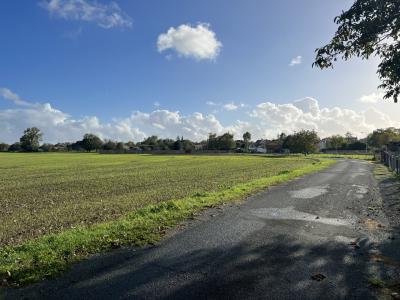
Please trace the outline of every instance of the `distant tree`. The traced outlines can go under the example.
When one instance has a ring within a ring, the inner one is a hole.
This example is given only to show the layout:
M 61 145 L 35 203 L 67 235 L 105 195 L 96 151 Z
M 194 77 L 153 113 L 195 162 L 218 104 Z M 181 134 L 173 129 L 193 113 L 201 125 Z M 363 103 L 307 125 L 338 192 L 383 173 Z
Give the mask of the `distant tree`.
M 367 141 L 370 146 L 377 148 L 383 148 L 381 147 L 388 144 L 391 142 L 396 142 L 400 141 L 400 129 L 395 129 L 397 128 L 390 127 L 390 128 L 374 130 L 372 134 L 371 134 L 367 137 Z
M 41 145 L 39 149 L 43 151 L 44 152 L 49 152 L 53 150 L 54 146 L 54 145 L 47 143 L 43 144 L 42 147 Z
M 283 147 L 288 149 L 294 153 L 302 153 L 307 154 L 311 153 L 316 152 L 318 145 L 320 140 L 317 134 L 314 130 L 310 131 L 311 130 L 303 130 L 287 136 L 285 141 Z
M 117 143 L 111 140 L 107 140 L 109 141 L 104 141 L 106 142 L 102 145 L 102 149 L 105 150 L 115 150 L 117 146 Z
M 234 149 L 236 144 L 233 135 L 229 133 L 225 133 L 218 137 L 218 150 L 229 150 Z
M 0 143 L 0 152 L 4 152 L 8 151 L 8 150 L 10 146 L 11 145 L 9 145 L 5 143 Z
M 249 143 L 251 140 L 251 134 L 249 132 L 245 132 L 243 135 L 243 140 L 245 145 L 245 149 L 247 153 L 249 149 Z
M 189 153 L 193 152 L 195 148 L 195 144 L 192 141 L 188 140 L 184 140 L 180 143 L 182 143 L 182 149 L 185 153 Z
M 25 151 L 37 151 L 39 148 L 39 143 L 42 139 L 43 134 L 42 134 L 38 128 L 34 127 L 30 128 L 28 128 L 24 131 L 24 135 L 20 138 L 20 142 L 21 148 Z
M 377 71 L 382 83 L 379 87 L 386 90 L 385 99 L 393 98 L 396 103 L 400 92 L 400 41 L 399 37 L 400 27 L 400 0 L 356 0 L 349 10 L 344 12 L 334 20 L 338 27 L 337 31 L 329 44 L 316 50 L 316 58 L 313 65 L 322 69 L 332 67 L 338 57 L 347 60 L 354 56 L 360 57 L 363 59 L 367 59 L 372 56 L 379 57 L 381 60 Z
M 116 149 L 119 150 L 125 150 L 126 148 L 125 149 L 125 144 L 122 142 L 118 142 L 116 145 Z
M 334 135 L 330 137 L 329 140 L 330 147 L 337 150 L 342 147 L 342 145 L 346 143 L 346 138 L 340 135 Z
M 100 149 L 103 143 L 103 141 L 97 136 L 93 134 L 85 134 L 83 139 L 82 142 L 82 146 L 87 152 L 91 152 L 92 150 L 96 150 Z
M 209 133 L 208 139 L 207 142 L 207 149 L 210 150 L 218 150 L 218 142 L 217 135 L 214 133 Z
M 158 140 L 159 140 L 157 136 L 153 135 L 154 136 L 147 137 L 142 143 L 141 141 L 141 145 L 147 149 L 151 150 L 155 150 L 158 149 Z
M 17 142 L 13 144 L 9 147 L 8 151 L 11 152 L 18 152 L 22 150 L 21 144 L 18 142 Z
M 129 141 L 125 144 L 128 149 L 134 149 L 135 147 L 135 143 L 131 141 Z

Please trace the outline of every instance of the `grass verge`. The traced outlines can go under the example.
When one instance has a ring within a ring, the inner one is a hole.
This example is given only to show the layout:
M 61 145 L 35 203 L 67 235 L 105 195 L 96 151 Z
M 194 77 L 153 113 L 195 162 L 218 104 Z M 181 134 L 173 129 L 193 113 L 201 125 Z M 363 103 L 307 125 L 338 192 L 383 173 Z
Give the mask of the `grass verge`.
M 230 201 L 242 199 L 251 194 L 272 185 L 282 183 L 303 175 L 311 173 L 328 167 L 336 162 L 333 160 L 316 160 L 313 164 L 296 170 L 286 171 L 279 175 L 257 179 L 247 183 L 239 184 L 223 191 L 208 193 L 198 193 L 192 196 L 176 200 L 171 200 L 146 207 L 113 221 L 71 229 L 56 234 L 48 235 L 14 246 L 7 246 L 0 248 L 0 279 L 3 285 L 23 285 L 54 276 L 67 269 L 73 263 L 86 258 L 93 254 L 107 251 L 122 246 L 142 246 L 148 244 L 153 244 L 160 240 L 166 229 L 172 227 L 195 213 L 207 208 L 219 205 Z

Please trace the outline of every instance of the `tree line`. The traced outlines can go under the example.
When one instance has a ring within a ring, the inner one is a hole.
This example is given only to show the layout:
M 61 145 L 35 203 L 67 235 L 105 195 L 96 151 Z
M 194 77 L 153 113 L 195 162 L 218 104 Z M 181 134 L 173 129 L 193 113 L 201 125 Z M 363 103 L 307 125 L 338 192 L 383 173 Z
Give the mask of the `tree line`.
M 251 133 L 247 132 L 243 134 L 242 139 L 235 140 L 233 134 L 229 133 L 225 133 L 218 135 L 214 133 L 210 133 L 207 139 L 200 142 L 194 142 L 179 136 L 175 139 L 163 139 L 154 135 L 146 138 L 143 141 L 135 143 L 131 141 L 127 142 L 121 142 L 110 140 L 103 140 L 95 134 L 89 133 L 85 134 L 81 140 L 71 143 L 70 142 L 53 144 L 47 143 L 40 144 L 43 138 L 43 134 L 36 126 L 25 130 L 19 141 L 13 144 L 0 143 L 0 151 L 19 152 L 29 152 L 78 151 L 84 151 L 89 152 L 103 150 L 117 151 L 132 150 L 142 151 L 171 150 L 179 151 L 189 153 L 202 150 L 217 151 L 258 152 L 264 150 L 270 152 L 313 153 L 322 149 L 329 150 L 364 150 L 369 146 L 370 148 L 379 149 L 392 142 L 400 142 L 400 129 L 392 128 L 380 129 L 374 130 L 365 140 L 359 140 L 350 133 L 343 136 L 339 135 L 335 135 L 321 140 L 316 132 L 312 130 L 301 130 L 288 135 L 283 133 L 278 135 L 276 139 L 251 141 Z

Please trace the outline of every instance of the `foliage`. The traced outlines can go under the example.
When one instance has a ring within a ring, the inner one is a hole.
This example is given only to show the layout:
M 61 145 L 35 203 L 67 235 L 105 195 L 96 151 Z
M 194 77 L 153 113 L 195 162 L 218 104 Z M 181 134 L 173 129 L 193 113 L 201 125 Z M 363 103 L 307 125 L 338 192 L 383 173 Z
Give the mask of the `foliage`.
M 368 144 L 373 147 L 380 148 L 382 148 L 382 146 L 386 145 L 390 142 L 396 142 L 400 141 L 400 129 L 395 129 L 397 128 L 389 127 L 391 128 L 383 129 L 378 129 L 373 131 L 373 133 L 368 136 Z
M 245 132 L 243 135 L 243 140 L 245 145 L 245 149 L 248 153 L 249 147 L 249 143 L 251 140 L 251 134 L 249 132 Z
M 42 150 L 44 152 L 49 152 L 53 150 L 54 149 L 54 145 L 48 143 L 44 143 L 44 144 L 40 146 L 40 150 Z
M 342 147 L 342 145 L 346 143 L 346 139 L 343 136 L 339 135 L 334 135 L 329 138 L 330 146 L 331 148 L 337 149 Z
M 18 245 L 4 245 L 0 249 L 0 278 L 11 284 L 16 283 L 23 284 L 53 276 L 64 270 L 72 263 L 85 258 L 92 254 L 113 249 L 125 245 L 134 245 L 139 246 L 157 242 L 166 229 L 193 215 L 200 210 L 226 202 L 240 199 L 267 186 L 287 181 L 296 177 L 325 168 L 335 162 L 296 157 L 276 159 L 261 157 L 219 157 L 170 156 L 166 157 L 117 155 L 113 156 L 103 156 L 92 154 L 69 155 L 65 154 L 45 154 L 28 158 L 17 153 L 10 162 L 6 160 L 6 171 L 15 172 L 15 167 L 42 174 L 41 182 L 46 182 L 50 188 L 46 190 L 44 185 L 35 191 L 33 182 L 25 182 L 8 180 L 2 188 L 8 193 L 17 191 L 14 186 L 23 185 L 30 188 L 24 190 L 36 196 L 39 190 L 42 194 L 35 203 L 24 203 L 23 198 L 19 206 L 14 206 L 14 214 L 7 214 L 2 230 L 8 228 L 8 224 L 24 224 L 25 230 L 18 228 L 15 234 L 24 233 L 32 226 L 49 233 L 47 225 L 52 222 L 65 225 L 52 233 Z M 104 214 L 109 216 L 109 222 L 85 226 L 90 221 L 92 209 L 98 217 L 94 223 L 98 223 Z M 26 204 L 26 210 L 32 210 L 31 205 L 36 209 L 35 214 L 21 215 Z M 93 194 L 98 187 L 89 184 L 97 182 L 103 188 L 100 193 Z M 37 219 L 51 221 L 46 224 L 37 224 Z M 63 170 L 62 174 L 49 172 L 56 169 Z M 38 176 L 31 176 L 29 180 L 35 180 Z M 1 198 L 0 202 L 7 202 L 7 198 Z M 66 187 L 56 183 L 62 181 Z M 77 165 L 86 167 L 76 169 Z M 16 203 L 11 199 L 9 205 Z M 84 178 L 81 186 L 77 185 Z M 55 187 L 63 189 L 56 191 Z
M 0 143 L 0 152 L 7 152 L 9 149 L 10 145 L 9 145 L 5 143 Z
M 117 145 L 117 143 L 111 140 L 107 140 L 109 141 L 104 141 L 106 142 L 102 145 L 102 149 L 105 150 L 115 150 Z
M 17 142 L 11 145 L 10 146 L 8 150 L 10 152 L 18 152 L 22 150 L 21 145 L 19 142 Z
M 385 99 L 393 98 L 396 103 L 400 92 L 400 43 L 399 39 L 400 21 L 400 1 L 396 0 L 356 0 L 349 10 L 345 11 L 339 16 L 335 18 L 335 22 L 338 26 L 337 31 L 329 44 L 316 50 L 316 58 L 313 65 L 317 66 L 322 69 L 332 67 L 339 55 L 344 61 L 356 56 L 367 60 L 371 55 L 378 56 L 381 60 L 377 72 L 383 83 L 379 87 L 386 90 Z
M 38 128 L 34 127 L 30 128 L 27 128 L 24 132 L 23 136 L 20 138 L 20 142 L 21 148 L 25 151 L 31 152 L 32 151 L 37 151 L 39 148 L 39 143 L 42 139 L 43 135 Z
M 302 153 L 306 154 L 316 152 L 318 144 L 320 140 L 317 134 L 314 130 L 310 131 L 311 130 L 302 130 L 286 137 L 283 147 L 289 149 L 293 153 Z
M 209 137 L 207 143 L 207 149 L 210 150 L 222 150 L 226 151 L 234 149 L 236 145 L 233 134 L 227 133 L 221 134 L 223 135 L 218 136 L 215 134 L 209 134 Z
M 91 152 L 93 150 L 97 150 L 101 148 L 103 144 L 103 141 L 97 136 L 93 134 L 85 134 L 83 139 L 82 142 L 82 146 L 87 152 Z

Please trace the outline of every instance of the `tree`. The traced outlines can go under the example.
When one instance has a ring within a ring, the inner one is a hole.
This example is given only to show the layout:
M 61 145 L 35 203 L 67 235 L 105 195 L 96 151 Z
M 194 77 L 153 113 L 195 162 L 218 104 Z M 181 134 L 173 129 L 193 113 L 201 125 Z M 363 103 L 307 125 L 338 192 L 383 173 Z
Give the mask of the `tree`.
M 33 151 L 37 151 L 39 147 L 39 143 L 42 139 L 43 134 L 42 134 L 38 128 L 34 127 L 30 128 L 28 128 L 24 131 L 24 135 L 20 138 L 20 142 L 21 148 L 25 151 L 29 151 L 29 152 Z
M 118 142 L 116 145 L 116 149 L 119 150 L 125 150 L 126 149 L 124 143 L 122 142 Z
M 306 154 L 315 152 L 317 150 L 317 146 L 320 140 L 317 134 L 314 130 L 310 131 L 311 130 L 300 130 L 302 131 L 287 136 L 285 141 L 283 147 L 288 149 L 294 153 L 302 153 Z
M 337 150 L 342 147 L 342 145 L 346 143 L 346 138 L 340 135 L 334 135 L 329 138 L 330 147 L 331 147 Z
M 116 142 L 112 141 L 113 140 L 109 140 L 105 142 L 102 147 L 104 151 L 105 150 L 115 150 L 117 146 Z
M 54 146 L 54 145 L 47 143 L 43 144 L 40 148 L 43 152 L 49 152 L 53 150 Z
M 0 143 L 0 152 L 4 152 L 8 151 L 8 150 L 10 146 L 11 145 L 9 145 L 5 143 Z
M 22 150 L 21 145 L 19 142 L 17 142 L 13 144 L 9 147 L 8 151 L 11 152 L 18 152 Z
M 103 144 L 103 141 L 97 136 L 93 134 L 85 134 L 83 139 L 82 142 L 82 147 L 88 152 L 93 151 L 91 150 L 96 150 L 100 149 Z
M 251 134 L 249 132 L 245 132 L 243 135 L 243 140 L 245 144 L 245 148 L 246 152 L 248 152 L 249 144 L 249 143 L 251 140 Z
M 236 143 L 235 143 L 233 134 L 228 133 L 224 133 L 224 134 L 218 137 L 218 150 L 225 150 L 227 151 L 235 148 Z
M 356 0 L 349 10 L 344 12 L 334 20 L 338 27 L 337 31 L 332 39 L 330 43 L 316 50 L 316 58 L 313 65 L 322 69 L 332 67 L 338 57 L 347 60 L 355 56 L 363 59 L 367 59 L 372 56 L 377 56 L 381 59 L 377 72 L 382 82 L 379 88 L 385 89 L 384 99 L 393 98 L 396 103 L 400 92 L 400 42 L 399 38 L 400 30 L 400 0 Z
M 380 148 L 385 145 L 389 144 L 391 142 L 396 142 L 400 141 L 400 129 L 398 129 L 391 127 L 392 128 L 380 129 L 374 130 L 373 133 L 368 136 L 367 140 L 369 145 L 376 148 Z

